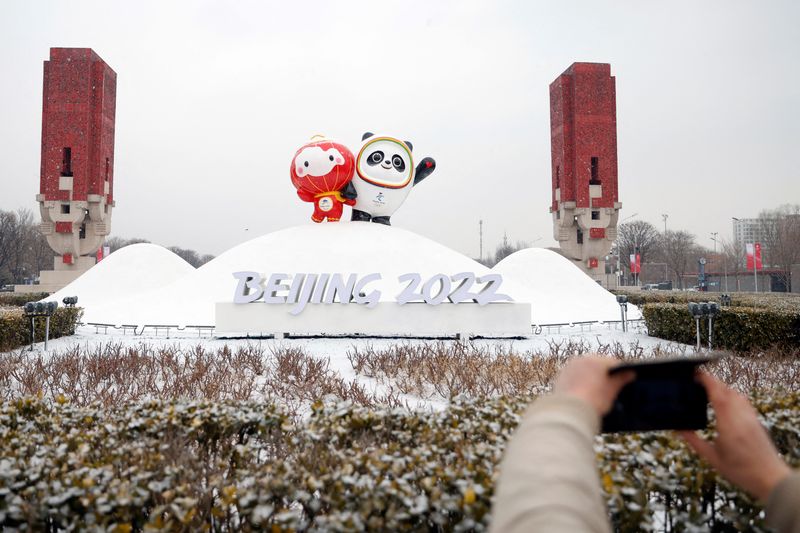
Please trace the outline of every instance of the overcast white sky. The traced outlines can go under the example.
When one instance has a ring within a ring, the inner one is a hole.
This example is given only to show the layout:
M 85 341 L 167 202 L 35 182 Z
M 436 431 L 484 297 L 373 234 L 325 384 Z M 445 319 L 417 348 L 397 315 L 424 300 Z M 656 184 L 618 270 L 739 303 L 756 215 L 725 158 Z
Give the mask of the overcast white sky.
M 484 219 L 484 254 L 504 238 L 553 245 L 550 200 L 549 83 L 575 61 L 610 62 L 617 86 L 619 181 L 624 217 L 635 214 L 663 229 L 662 212 L 669 215 L 668 228 L 693 231 L 700 243 L 711 247 L 710 232 L 731 239 L 731 217 L 755 217 L 761 209 L 800 201 L 800 40 L 797 36 L 800 3 L 793 1 L 548 2 L 518 1 L 266 2 L 254 1 L 117 2 L 4 0 L 0 28 L 0 209 L 36 208 L 40 157 L 42 65 L 52 47 L 92 47 L 118 74 L 113 234 L 218 254 L 244 240 L 282 228 L 310 222 L 311 205 L 300 202 L 289 179 L 289 165 L 296 149 L 318 132 L 357 148 L 363 131 L 391 134 L 413 142 L 416 157 L 433 156 L 438 170 L 414 190 L 392 222 L 476 257 L 478 253 L 478 220 Z

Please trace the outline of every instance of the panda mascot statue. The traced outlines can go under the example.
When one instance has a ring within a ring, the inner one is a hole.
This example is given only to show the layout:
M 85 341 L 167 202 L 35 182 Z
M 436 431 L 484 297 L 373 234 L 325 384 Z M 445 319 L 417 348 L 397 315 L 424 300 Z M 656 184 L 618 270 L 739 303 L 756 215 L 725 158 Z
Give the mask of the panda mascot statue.
M 403 203 L 413 187 L 432 173 L 436 165 L 434 159 L 427 157 L 421 160 L 415 169 L 412 153 L 412 144 L 407 141 L 401 141 L 393 137 L 376 135 L 368 132 L 363 135 L 361 148 L 356 158 L 356 171 L 352 180 L 341 193 L 345 198 L 355 200 L 351 221 L 370 221 L 390 226 L 390 218 Z

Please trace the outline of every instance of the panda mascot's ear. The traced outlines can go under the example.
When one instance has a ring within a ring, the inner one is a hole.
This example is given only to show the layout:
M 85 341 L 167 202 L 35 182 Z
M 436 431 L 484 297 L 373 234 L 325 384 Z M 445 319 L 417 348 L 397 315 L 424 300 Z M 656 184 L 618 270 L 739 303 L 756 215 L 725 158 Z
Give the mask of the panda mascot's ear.
M 407 146 L 409 149 L 409 151 L 413 151 L 413 146 L 411 142 L 409 141 L 403 141 Z
M 362 141 L 363 141 L 373 136 L 374 134 L 371 132 L 365 132 L 362 136 Z

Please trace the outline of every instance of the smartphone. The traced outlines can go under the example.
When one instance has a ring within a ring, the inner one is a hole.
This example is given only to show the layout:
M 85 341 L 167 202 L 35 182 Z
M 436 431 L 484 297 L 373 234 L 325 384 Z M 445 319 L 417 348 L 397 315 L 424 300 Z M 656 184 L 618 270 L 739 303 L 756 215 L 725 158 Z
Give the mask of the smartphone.
M 610 412 L 602 419 L 602 432 L 629 432 L 663 430 L 693 430 L 707 428 L 708 420 L 707 413 L 708 399 L 704 387 L 695 380 L 695 371 L 698 366 L 717 359 L 714 355 L 709 357 L 662 359 L 625 363 L 610 369 L 609 375 L 628 370 L 635 371 L 636 379 L 624 386 L 616 398 Z

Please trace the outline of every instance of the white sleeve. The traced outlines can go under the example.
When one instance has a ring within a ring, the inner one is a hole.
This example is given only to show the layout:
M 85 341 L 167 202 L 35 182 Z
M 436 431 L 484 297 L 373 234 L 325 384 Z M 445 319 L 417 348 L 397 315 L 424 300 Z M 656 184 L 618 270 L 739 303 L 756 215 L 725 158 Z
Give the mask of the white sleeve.
M 490 531 L 498 532 L 571 531 L 610 532 L 611 528 L 601 491 L 592 439 L 599 429 L 599 417 L 587 403 L 572 397 L 553 395 L 538 398 L 524 415 L 519 427 L 508 444 L 500 468 L 500 477 L 496 486 Z

